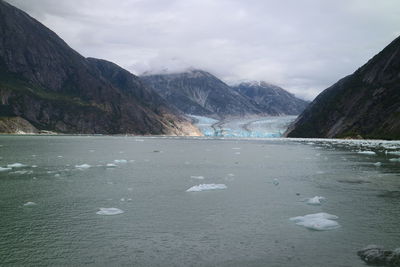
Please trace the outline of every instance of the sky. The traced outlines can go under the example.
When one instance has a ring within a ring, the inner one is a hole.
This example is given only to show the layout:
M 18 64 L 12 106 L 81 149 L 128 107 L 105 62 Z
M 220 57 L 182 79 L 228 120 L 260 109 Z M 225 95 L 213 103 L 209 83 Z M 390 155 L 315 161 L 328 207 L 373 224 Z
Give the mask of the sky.
M 400 0 L 394 0 L 135 0 L 6 0 L 10 3 L 25 11 L 55 32 L 73 48 L 86 57 L 94 57 L 109 60 L 138 75 L 143 73 L 180 72 L 190 68 L 206 70 L 230 84 L 251 80 L 261 80 L 278 85 L 304 99 L 311 100 L 322 91 L 343 77 L 352 73 L 364 64 L 393 40 L 400 35 Z

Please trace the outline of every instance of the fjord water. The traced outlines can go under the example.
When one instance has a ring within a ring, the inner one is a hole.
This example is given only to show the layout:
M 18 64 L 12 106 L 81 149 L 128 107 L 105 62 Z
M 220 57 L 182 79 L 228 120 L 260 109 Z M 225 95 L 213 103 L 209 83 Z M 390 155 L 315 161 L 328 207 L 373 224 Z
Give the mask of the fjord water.
M 49 266 L 71 265 L 118 266 L 123 265 L 152 266 L 364 266 L 355 253 L 368 244 L 382 245 L 389 249 L 400 246 L 400 163 L 395 160 L 398 156 L 385 153 L 385 149 L 399 148 L 397 144 L 386 144 L 386 148 L 379 146 L 368 148 L 378 153 L 357 153 L 364 149 L 362 143 L 273 139 L 240 140 L 236 139 L 75 136 L 1 136 L 0 141 L 1 168 L 17 162 L 26 166 L 0 171 L 0 265 Z M 327 231 L 313 231 L 297 225 L 288 218 L 325 211 L 338 217 L 339 228 Z M 225 189 L 196 192 L 185 191 L 198 184 L 225 184 Z M 125 213 L 109 216 L 96 214 L 102 208 L 117 208 Z M 326 200 L 320 206 L 308 205 L 304 200 L 315 196 L 323 196 Z M 36 204 L 23 206 L 30 201 Z

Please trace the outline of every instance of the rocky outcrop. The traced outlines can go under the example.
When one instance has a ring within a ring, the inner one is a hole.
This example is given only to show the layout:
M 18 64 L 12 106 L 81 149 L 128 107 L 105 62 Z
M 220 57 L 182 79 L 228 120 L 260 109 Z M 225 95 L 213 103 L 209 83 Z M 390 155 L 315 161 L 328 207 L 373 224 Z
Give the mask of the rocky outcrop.
M 13 134 L 36 134 L 40 132 L 34 127 L 34 126 L 24 119 L 19 117 L 1 117 L 0 120 L 0 133 Z
M 222 81 L 210 73 L 200 70 L 193 69 L 183 73 L 169 74 L 147 75 L 141 76 L 141 79 L 148 85 L 155 90 L 169 103 L 186 114 L 206 116 L 217 118 L 223 118 L 231 116 L 244 116 L 254 114 L 260 114 L 264 113 L 253 104 L 250 100 L 234 90 Z
M 400 248 L 398 248 L 393 251 L 384 249 L 375 245 L 371 245 L 361 250 L 357 253 L 360 258 L 369 265 L 386 266 L 400 267 Z
M 159 109 L 150 100 L 159 98 L 157 93 L 142 85 L 133 74 L 127 74 L 133 82 L 123 88 L 107 73 L 95 66 L 92 61 L 85 58 L 72 49 L 60 38 L 53 32 L 27 14 L 0 0 L 0 117 L 20 117 L 26 120 L 38 129 L 67 133 L 87 133 L 118 134 L 122 133 L 141 134 L 177 134 L 181 135 L 198 132 L 187 120 L 175 111 L 164 105 Z
M 256 103 L 257 107 L 264 112 L 270 115 L 276 116 L 281 115 L 298 115 L 303 112 L 306 107 L 309 103 L 307 101 L 300 99 L 296 97 L 292 94 L 280 87 L 267 83 L 263 81 L 256 81 L 252 82 L 244 82 L 234 86 L 232 88 L 237 91 L 241 94 L 247 97 Z
M 354 138 L 391 139 L 400 139 L 400 36 L 387 46 L 387 47 L 354 73 L 344 78 L 320 94 L 299 117 L 285 134 L 290 137 L 303 137 Z

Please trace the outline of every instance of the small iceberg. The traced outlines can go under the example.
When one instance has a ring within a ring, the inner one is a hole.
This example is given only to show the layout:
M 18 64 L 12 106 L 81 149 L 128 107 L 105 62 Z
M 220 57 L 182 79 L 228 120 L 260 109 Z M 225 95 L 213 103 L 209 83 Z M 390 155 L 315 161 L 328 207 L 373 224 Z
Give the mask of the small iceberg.
M 322 201 L 325 200 L 325 197 L 320 196 L 316 196 L 312 198 L 310 198 L 305 202 L 309 205 L 319 205 L 323 204 L 321 202 L 322 199 Z
M 114 163 L 118 164 L 123 163 L 127 163 L 128 161 L 124 159 L 118 159 L 114 160 Z
M 120 209 L 116 208 L 99 208 L 99 211 L 96 212 L 96 214 L 101 215 L 116 215 L 124 213 L 124 211 Z
M 202 180 L 206 177 L 202 176 L 190 176 L 190 178 L 194 179 L 198 179 Z
M 216 190 L 225 189 L 228 187 L 224 184 L 201 184 L 194 186 L 186 190 L 186 192 L 199 192 L 209 190 Z
M 274 180 L 273 178 L 273 183 L 275 186 L 279 185 L 279 180 L 275 178 Z
M 338 219 L 338 216 L 322 212 L 323 213 L 307 214 L 309 215 L 294 217 L 290 218 L 290 220 L 296 223 L 296 225 L 302 226 L 308 229 L 319 231 L 331 230 L 336 229 L 340 227 L 339 223 L 336 222 L 335 219 Z
M 382 165 L 382 163 L 381 162 L 377 162 L 372 164 L 377 167 L 383 166 Z
M 400 158 L 392 158 L 388 160 L 391 162 L 400 162 Z
M 38 205 L 34 202 L 26 202 L 26 203 L 22 205 L 24 206 L 33 206 Z
M 19 163 L 14 163 L 12 164 L 8 164 L 7 167 L 10 168 L 19 168 L 27 166 L 26 165 Z
M 373 151 L 359 151 L 356 153 L 360 154 L 369 155 L 375 155 L 377 154 Z
M 87 164 L 84 164 L 80 165 L 75 165 L 76 168 L 81 169 L 87 169 L 91 167 L 91 165 Z
M 117 165 L 113 163 L 110 163 L 106 164 L 106 167 L 109 168 L 113 168 L 117 167 Z
M 0 167 L 0 172 L 12 170 L 12 168 L 8 167 Z

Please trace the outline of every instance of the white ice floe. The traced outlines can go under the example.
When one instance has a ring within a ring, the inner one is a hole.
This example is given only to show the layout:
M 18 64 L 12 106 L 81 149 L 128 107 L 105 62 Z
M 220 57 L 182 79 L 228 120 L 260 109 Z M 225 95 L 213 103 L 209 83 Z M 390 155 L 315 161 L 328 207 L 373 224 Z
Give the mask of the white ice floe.
M 7 167 L 10 168 L 17 168 L 23 167 L 27 166 L 21 163 L 14 163 L 12 164 L 8 164 Z
M 202 176 L 190 176 L 190 178 L 194 179 L 198 179 L 202 180 L 206 177 Z
M 113 163 L 110 163 L 106 164 L 107 169 L 108 168 L 112 168 L 117 167 L 117 165 Z
M 381 162 L 377 162 L 372 164 L 375 165 L 373 166 L 379 167 L 383 164 Z
M 84 164 L 80 165 L 75 165 L 76 168 L 81 169 L 87 169 L 91 167 L 91 165 L 87 164 Z
M 304 216 L 299 216 L 290 218 L 290 220 L 296 223 L 296 225 L 302 226 L 309 229 L 314 230 L 321 231 L 337 229 L 341 226 L 335 221 L 334 220 L 338 219 L 338 216 L 322 212 L 322 213 L 309 214 Z
M 26 203 L 22 205 L 24 206 L 33 206 L 38 205 L 34 202 L 26 202 Z
M 275 178 L 274 180 L 273 178 L 273 184 L 277 186 L 278 184 L 279 186 L 279 180 Z
M 0 172 L 12 170 L 12 168 L 8 167 L 0 167 Z
M 124 159 L 118 159 L 114 160 L 114 163 L 118 164 L 121 163 L 127 163 L 128 161 Z
M 60 174 L 55 174 L 54 177 L 60 177 Z
M 389 159 L 389 161 L 394 162 L 400 162 L 400 158 L 393 158 Z
M 307 204 L 312 205 L 321 205 L 321 199 L 322 201 L 325 200 L 325 197 L 319 196 L 314 196 L 316 197 L 309 198 L 306 202 Z
M 359 151 L 356 153 L 360 154 L 369 155 L 375 155 L 377 154 L 373 151 Z
M 35 165 L 30 166 L 33 168 L 37 168 L 39 166 Z
M 99 208 L 99 211 L 96 212 L 96 214 L 101 215 L 116 215 L 124 213 L 124 211 L 120 209 L 116 208 Z
M 201 184 L 194 186 L 186 190 L 186 192 L 199 192 L 208 190 L 212 190 L 225 189 L 228 187 L 224 184 Z
M 386 154 L 395 155 L 400 156 L 400 151 L 386 151 Z

